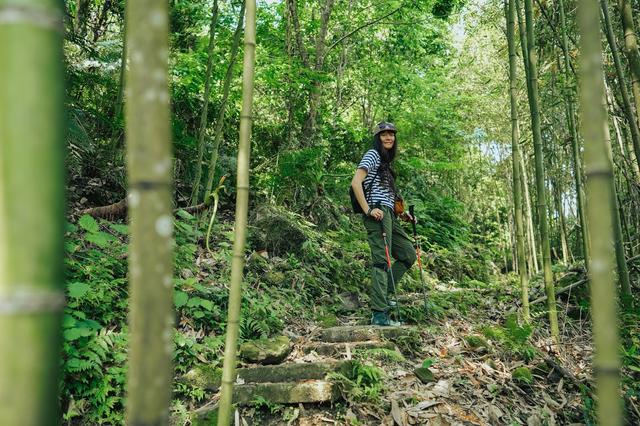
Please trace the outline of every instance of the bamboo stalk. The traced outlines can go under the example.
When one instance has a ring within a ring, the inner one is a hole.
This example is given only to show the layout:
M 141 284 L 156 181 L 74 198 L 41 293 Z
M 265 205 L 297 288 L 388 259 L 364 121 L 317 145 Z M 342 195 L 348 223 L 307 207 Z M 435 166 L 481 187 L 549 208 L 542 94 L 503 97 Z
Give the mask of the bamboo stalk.
M 251 143 L 253 92 L 254 88 L 254 73 L 256 38 L 256 0 L 246 0 L 243 75 L 242 89 L 243 97 L 241 115 L 237 169 L 236 223 L 235 227 L 228 316 L 220 405 L 218 420 L 218 426 L 225 426 L 230 425 L 233 393 L 233 384 L 235 380 L 236 348 L 239 329 L 241 297 L 242 275 L 244 264 L 244 250 L 246 237 L 249 191 L 249 174 Z
M 529 300 L 528 291 L 529 281 L 528 272 L 526 267 L 524 243 L 524 230 L 522 210 L 521 177 L 520 171 L 519 130 L 517 108 L 517 86 L 515 36 L 515 7 L 514 0 L 506 0 L 507 5 L 506 10 L 508 50 L 509 59 L 510 102 L 512 137 L 512 163 L 513 185 L 513 199 L 515 215 L 516 229 L 516 240 L 517 264 L 521 287 L 521 296 L 523 307 L 523 317 L 526 323 L 530 323 Z
M 599 424 L 615 426 L 622 424 L 622 405 L 620 401 L 620 368 L 617 314 L 611 245 L 613 239 L 612 218 L 613 210 L 611 188 L 612 170 L 607 155 L 605 141 L 608 124 L 603 101 L 605 94 L 603 80 L 601 44 L 599 28 L 599 9 L 597 0 L 582 0 L 579 4 L 578 11 L 581 51 L 580 60 L 582 73 L 580 94 L 585 152 L 584 156 L 586 175 L 587 215 L 591 245 L 591 255 L 589 273 L 591 293 L 593 336 L 595 350 L 593 364 L 597 392 L 598 404 L 597 409 Z
M 551 260 L 551 252 L 548 232 L 547 205 L 544 164 L 543 158 L 538 96 L 537 65 L 537 54 L 535 48 L 533 13 L 532 0 L 524 0 L 525 8 L 525 22 L 527 37 L 527 59 L 529 66 L 529 79 L 531 86 L 529 101 L 531 116 L 535 158 L 538 222 L 542 247 L 545 290 L 547 295 L 548 313 L 552 338 L 556 343 L 560 340 L 554 284 Z
M 36 426 L 54 423 L 59 419 L 58 397 L 62 312 L 64 307 L 63 260 L 64 187 L 63 157 L 64 135 L 64 82 L 62 45 L 63 15 L 61 2 L 46 0 L 0 0 L 0 125 L 0 340 L 0 424 Z
M 168 80 L 168 3 L 151 0 L 133 0 L 127 2 L 128 59 L 129 67 L 126 77 L 127 96 L 125 105 L 128 185 L 128 203 L 131 239 L 129 249 L 130 310 L 129 319 L 129 358 L 126 413 L 127 425 L 168 425 L 172 378 L 173 314 L 172 196 L 170 120 Z

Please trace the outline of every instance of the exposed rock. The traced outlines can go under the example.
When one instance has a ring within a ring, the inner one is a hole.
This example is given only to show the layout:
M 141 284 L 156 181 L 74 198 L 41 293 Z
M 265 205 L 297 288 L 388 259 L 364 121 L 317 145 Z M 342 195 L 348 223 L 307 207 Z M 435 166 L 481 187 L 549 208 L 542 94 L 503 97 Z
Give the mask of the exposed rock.
M 340 303 L 339 310 L 346 313 L 349 312 L 353 312 L 357 311 L 360 307 L 360 302 L 357 294 L 352 292 L 344 292 L 338 295 L 338 299 Z
M 339 372 L 346 373 L 349 369 L 351 364 L 345 361 L 339 362 L 332 362 L 304 363 L 289 363 L 271 366 L 263 366 L 251 368 L 238 369 L 238 376 L 246 383 L 285 382 L 290 382 L 302 380 L 319 379 L 323 379 L 329 372 Z
M 393 340 L 411 334 L 414 328 L 405 326 L 395 327 L 363 326 L 342 326 L 340 327 L 334 327 L 322 330 L 319 339 L 325 342 L 358 342 L 370 340 L 378 340 L 382 338 Z
M 220 388 L 222 375 L 222 369 L 204 364 L 195 367 L 190 370 L 181 377 L 180 381 L 187 383 L 193 386 L 208 390 L 215 391 Z
M 304 382 L 276 383 L 262 383 L 238 385 L 234 386 L 234 394 L 233 401 L 238 404 L 245 405 L 251 403 L 259 396 L 272 403 L 288 403 L 286 404 L 301 403 L 325 402 L 335 400 L 339 395 L 338 388 L 328 381 L 318 380 L 309 380 Z
M 269 364 L 276 364 L 281 362 L 287 357 L 291 350 L 291 340 L 286 336 L 280 336 L 270 339 L 260 339 L 243 343 L 240 347 L 240 357 L 245 361 L 250 363 Z
M 370 342 L 367 341 L 363 342 L 355 342 L 333 343 L 314 342 L 302 348 L 305 353 L 315 352 L 319 355 L 328 356 L 334 356 L 346 353 L 348 351 L 352 352 L 356 350 L 377 349 L 383 349 L 396 350 L 395 345 L 391 342 Z

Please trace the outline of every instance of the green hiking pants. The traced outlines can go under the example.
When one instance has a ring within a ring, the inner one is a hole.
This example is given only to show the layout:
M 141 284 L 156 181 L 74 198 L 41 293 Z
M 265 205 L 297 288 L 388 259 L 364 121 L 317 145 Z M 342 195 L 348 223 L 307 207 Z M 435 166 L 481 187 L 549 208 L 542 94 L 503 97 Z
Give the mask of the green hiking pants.
M 375 311 L 388 311 L 388 295 L 394 293 L 393 282 L 397 284 L 404 274 L 416 260 L 416 254 L 413 246 L 408 236 L 402 228 L 393 211 L 387 207 L 382 207 L 385 216 L 381 222 L 367 216 L 362 219 L 368 235 L 368 242 L 371 250 L 372 260 L 372 266 L 371 273 L 372 281 L 369 294 L 371 309 Z M 383 235 L 383 227 L 385 232 L 390 256 L 396 261 L 392 263 L 391 271 L 393 283 L 388 275 L 388 266 Z

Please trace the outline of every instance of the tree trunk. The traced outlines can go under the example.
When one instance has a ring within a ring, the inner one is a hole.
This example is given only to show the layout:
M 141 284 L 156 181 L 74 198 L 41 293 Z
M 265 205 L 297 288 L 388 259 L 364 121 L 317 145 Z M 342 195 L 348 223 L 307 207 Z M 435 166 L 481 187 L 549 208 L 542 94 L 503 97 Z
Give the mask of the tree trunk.
M 237 180 L 236 221 L 234 235 L 233 258 L 231 268 L 231 279 L 229 299 L 229 305 L 223 374 L 218 422 L 218 426 L 228 426 L 231 421 L 233 386 L 235 380 L 236 348 L 239 329 L 241 297 L 241 288 L 244 263 L 244 251 L 246 236 L 249 190 L 249 177 L 252 123 L 252 111 L 256 38 L 256 5 L 255 0 L 246 0 L 246 20 L 244 46 L 243 78 L 242 89 L 243 96 L 240 129 L 237 168 Z
M 324 0 L 324 4 L 321 15 L 320 29 L 315 41 L 315 63 L 313 69 L 315 73 L 324 73 L 325 45 L 328 30 L 328 26 L 335 0 Z M 304 125 L 302 134 L 305 143 L 310 144 L 314 137 L 318 111 L 319 110 L 322 90 L 322 80 L 317 77 L 314 81 L 309 98 L 309 111 Z
M 208 201 L 209 195 L 212 191 L 219 152 L 219 148 L 223 132 L 223 128 L 226 112 L 226 106 L 228 99 L 235 65 L 242 32 L 243 21 L 245 9 L 245 1 L 243 1 L 241 7 L 237 24 L 233 37 L 229 61 L 225 77 L 223 88 L 223 93 L 219 108 L 214 134 L 214 140 L 212 148 L 212 152 L 209 166 L 205 200 Z
M 111 155 L 114 160 L 120 160 L 123 158 L 118 155 L 120 148 L 120 142 L 122 134 L 123 119 L 122 115 L 124 100 L 124 92 L 126 68 L 127 42 L 126 20 L 126 16 L 123 25 L 122 41 L 123 43 L 120 66 L 118 90 L 115 107 L 112 126 L 111 143 Z
M 581 37 L 581 68 L 582 73 L 580 94 L 585 152 L 586 187 L 588 224 L 591 241 L 591 265 L 589 273 L 592 307 L 593 339 L 595 350 L 593 364 L 598 402 L 597 409 L 599 424 L 617 426 L 622 424 L 622 405 L 620 401 L 620 369 L 617 308 L 616 303 L 613 264 L 610 245 L 613 238 L 612 227 L 612 172 L 605 145 L 605 133 L 608 129 L 606 113 L 603 107 L 604 93 L 598 5 L 596 0 L 584 0 L 579 3 L 578 14 Z
M 578 136 L 577 126 L 575 120 L 575 108 L 573 98 L 573 93 L 570 89 L 568 83 L 571 77 L 570 62 L 568 46 L 568 40 L 566 28 L 566 20 L 564 8 L 564 0 L 558 0 L 558 6 L 560 13 L 560 23 L 562 35 L 562 44 L 565 84 L 565 88 L 564 93 L 568 124 L 571 136 L 571 144 L 574 182 L 575 186 L 577 210 L 581 232 L 581 240 L 585 267 L 587 267 L 589 254 L 589 239 L 584 208 L 584 200 L 582 176 L 582 162 L 580 156 L 580 142 Z
M 534 146 L 538 214 L 540 235 L 542 245 L 545 291 L 547 295 L 548 313 L 553 341 L 560 341 L 553 275 L 552 269 L 547 219 L 546 215 L 547 209 L 542 147 L 538 101 L 537 60 L 537 55 L 535 48 L 533 13 L 532 0 L 525 0 L 525 23 L 527 35 L 529 74 L 531 89 L 531 94 L 529 98 Z
M 524 195 L 525 209 L 525 220 L 526 240 L 528 240 L 530 263 L 529 269 L 537 274 L 540 270 L 537 255 L 535 232 L 533 224 L 533 213 L 531 205 L 531 199 L 529 189 L 527 169 L 523 157 L 522 152 L 519 159 L 520 163 L 520 175 L 522 186 L 522 191 Z
M 203 109 L 201 113 L 198 137 L 198 155 L 196 165 L 196 172 L 192 189 L 191 200 L 191 206 L 195 206 L 199 203 L 200 183 L 202 176 L 202 165 L 205 148 L 204 142 L 208 119 L 208 110 L 210 99 L 210 92 L 212 76 L 212 71 L 214 55 L 215 37 L 215 30 L 218 18 L 218 0 L 214 0 L 209 31 L 208 56 L 205 74 L 205 82 L 203 96 Z
M 632 297 L 630 284 L 629 273 L 623 243 L 623 238 L 619 208 L 617 200 L 617 191 L 613 174 L 610 180 L 611 188 L 610 187 L 611 196 L 613 230 L 618 276 L 620 287 L 621 298 L 625 306 L 629 306 L 632 301 Z M 605 138 L 605 146 L 608 159 L 610 163 L 610 167 L 613 173 L 613 158 L 610 134 L 608 123 L 604 134 Z M 607 108 L 606 97 L 603 95 L 603 107 L 606 114 Z M 607 92 L 607 86 L 603 79 L 603 85 L 605 93 Z
M 62 2 L 37 0 L 1 0 L 0 5 L 0 119 L 0 337 L 0 423 L 8 425 L 34 425 L 56 424 L 60 416 L 58 402 L 62 317 L 65 301 L 63 268 L 64 198 L 64 89 L 62 21 Z
M 623 102 L 623 107 L 628 123 L 632 138 L 633 146 L 637 164 L 640 168 L 640 131 L 638 127 L 637 117 L 633 115 L 633 111 L 625 82 L 624 73 L 611 23 L 607 0 L 600 0 L 600 2 L 603 18 L 604 31 L 608 41 L 614 62 L 618 82 L 618 86 Z M 635 90 L 638 88 L 634 86 L 634 96 L 636 96 Z M 636 108 L 638 101 L 636 99 Z M 633 78 L 635 78 L 632 71 Z
M 625 51 L 628 61 L 631 74 L 631 81 L 632 91 L 635 103 L 636 111 L 636 122 L 640 111 L 640 53 L 638 50 L 637 38 L 635 32 L 635 28 L 632 11 L 632 6 L 630 0 L 618 0 L 618 5 L 623 27 L 625 46 Z M 640 157 L 640 153 L 636 152 L 636 155 Z
M 126 130 L 129 213 L 131 238 L 129 250 L 130 307 L 129 326 L 130 334 L 127 400 L 126 409 L 127 425 L 168 425 L 172 377 L 173 296 L 172 275 L 172 177 L 169 96 L 167 75 L 168 63 L 168 3 L 149 0 L 127 1 L 127 16 L 129 68 L 127 73 Z
M 511 124 L 512 134 L 512 160 L 513 198 L 516 229 L 517 268 L 519 273 L 521 288 L 521 298 L 523 306 L 523 318 L 528 324 L 530 321 L 528 288 L 529 286 L 529 280 L 525 260 L 524 237 L 524 231 L 522 210 L 521 177 L 519 159 L 520 155 L 519 146 L 519 131 L 517 105 L 517 74 L 515 39 L 515 0 L 506 0 L 507 39 L 508 43 L 509 65 L 510 97 Z

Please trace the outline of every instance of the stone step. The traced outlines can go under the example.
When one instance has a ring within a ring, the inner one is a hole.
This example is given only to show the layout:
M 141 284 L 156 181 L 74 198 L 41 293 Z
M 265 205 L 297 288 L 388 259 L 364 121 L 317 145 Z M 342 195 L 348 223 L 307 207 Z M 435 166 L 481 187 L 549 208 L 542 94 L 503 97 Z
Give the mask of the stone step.
M 288 363 L 271 366 L 262 366 L 250 368 L 242 368 L 237 370 L 238 377 L 246 383 L 285 382 L 294 382 L 303 380 L 320 379 L 324 379 L 327 374 L 331 372 L 347 372 L 351 367 L 349 362 L 345 361 L 328 361 L 326 362 L 302 363 Z
M 242 405 L 246 405 L 251 403 L 260 397 L 272 403 L 294 404 L 301 403 L 318 403 L 336 400 L 339 396 L 339 392 L 337 388 L 333 383 L 322 380 L 309 380 L 300 382 L 272 383 L 253 383 L 234 386 L 234 391 L 233 402 Z
M 318 340 L 325 342 L 335 343 L 354 342 L 358 342 L 370 340 L 379 340 L 383 338 L 393 340 L 408 335 L 413 332 L 416 328 L 408 326 L 388 327 L 365 325 L 361 326 L 342 326 L 329 328 L 321 330 Z
M 364 341 L 362 342 L 343 342 L 339 343 L 321 342 L 312 342 L 302 348 L 303 352 L 307 354 L 314 352 L 319 355 L 324 356 L 330 356 L 328 357 L 343 355 L 349 351 L 353 353 L 356 350 L 379 349 L 383 349 L 396 350 L 395 346 L 392 342 L 374 341 Z

